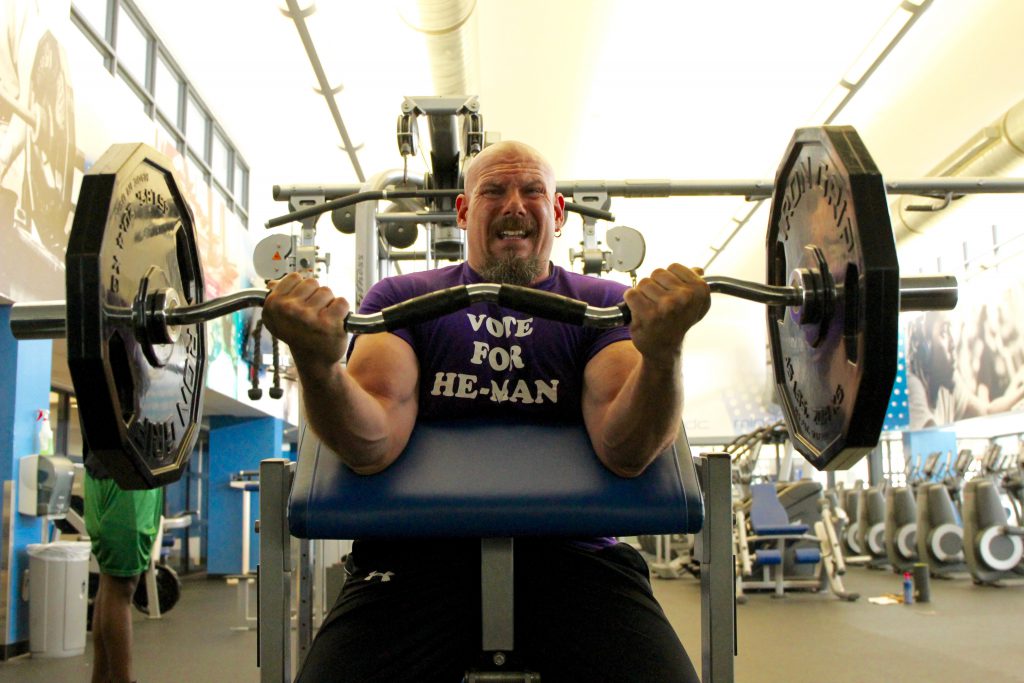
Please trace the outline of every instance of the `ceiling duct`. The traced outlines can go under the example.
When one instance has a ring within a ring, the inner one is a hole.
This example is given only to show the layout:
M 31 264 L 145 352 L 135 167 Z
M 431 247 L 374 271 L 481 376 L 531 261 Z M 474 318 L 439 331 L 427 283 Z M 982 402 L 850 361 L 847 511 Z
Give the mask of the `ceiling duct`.
M 475 19 L 476 0 L 418 0 L 418 16 L 414 22 L 411 17 L 403 15 L 403 19 L 411 28 L 424 35 L 428 50 L 435 95 L 445 97 L 471 94 L 477 87 L 474 69 L 478 58 L 476 46 Z
M 1015 165 L 1024 160 L 1024 99 L 1014 105 L 992 123 L 971 136 L 966 142 L 929 172 L 928 176 L 949 177 L 961 176 L 970 177 L 996 177 L 1004 175 Z M 897 201 L 893 227 L 898 242 L 923 232 L 949 201 L 940 200 L 939 205 L 927 206 L 919 196 L 904 195 Z

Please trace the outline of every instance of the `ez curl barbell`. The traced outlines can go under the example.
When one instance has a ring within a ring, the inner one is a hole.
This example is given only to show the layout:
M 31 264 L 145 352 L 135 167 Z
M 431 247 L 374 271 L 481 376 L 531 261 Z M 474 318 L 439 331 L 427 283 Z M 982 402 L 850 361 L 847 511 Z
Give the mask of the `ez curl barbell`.
M 146 145 L 113 145 L 83 179 L 66 257 L 67 301 L 15 305 L 10 318 L 17 339 L 67 338 L 69 365 L 88 443 L 122 488 L 149 488 L 174 482 L 183 474 L 198 436 L 206 367 L 205 340 L 199 325 L 242 309 L 263 305 L 267 290 L 250 289 L 206 301 L 192 214 L 167 160 Z M 710 290 L 766 305 L 771 355 L 778 394 L 795 447 L 819 470 L 848 467 L 877 444 L 896 372 L 898 314 L 905 310 L 951 310 L 957 302 L 957 280 L 945 275 L 900 277 L 882 177 L 855 131 L 850 126 L 798 129 L 777 172 L 767 238 L 767 284 L 707 275 Z M 371 314 L 349 314 L 344 327 L 354 334 L 396 330 L 460 310 L 478 302 L 491 302 L 527 314 L 576 325 L 606 328 L 630 323 L 626 304 L 603 308 L 530 288 L 481 282 L 433 292 Z

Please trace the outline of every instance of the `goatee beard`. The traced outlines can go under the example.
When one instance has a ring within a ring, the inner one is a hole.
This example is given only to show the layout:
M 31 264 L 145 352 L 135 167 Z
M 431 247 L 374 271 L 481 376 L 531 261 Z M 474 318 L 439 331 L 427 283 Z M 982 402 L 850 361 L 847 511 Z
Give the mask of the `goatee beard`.
M 496 283 L 523 286 L 528 286 L 538 278 L 542 271 L 540 261 L 535 255 L 524 258 L 520 258 L 512 254 L 507 254 L 500 256 L 489 256 L 480 273 L 484 280 Z

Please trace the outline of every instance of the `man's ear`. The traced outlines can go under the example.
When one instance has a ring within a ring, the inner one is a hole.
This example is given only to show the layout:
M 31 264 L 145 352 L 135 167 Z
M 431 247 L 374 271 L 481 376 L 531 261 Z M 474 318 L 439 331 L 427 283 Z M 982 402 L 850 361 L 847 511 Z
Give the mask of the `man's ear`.
M 467 228 L 468 198 L 463 194 L 459 194 L 456 198 L 456 205 L 457 223 L 458 227 L 464 230 Z
M 560 227 L 564 225 L 566 217 L 564 196 L 560 193 L 556 192 L 554 196 L 554 208 L 555 226 Z

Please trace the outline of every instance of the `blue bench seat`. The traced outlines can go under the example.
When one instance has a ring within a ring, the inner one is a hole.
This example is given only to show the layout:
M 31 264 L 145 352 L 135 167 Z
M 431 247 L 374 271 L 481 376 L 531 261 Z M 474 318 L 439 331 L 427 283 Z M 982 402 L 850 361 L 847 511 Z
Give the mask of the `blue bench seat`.
M 599 461 L 582 425 L 554 423 L 514 423 L 490 420 L 467 420 L 456 423 L 418 422 L 406 450 L 392 466 L 375 476 L 356 475 L 319 441 L 304 433 L 289 501 L 288 522 L 292 535 L 302 538 L 384 538 L 581 537 L 698 532 L 703 522 L 703 509 L 694 463 L 682 438 L 683 454 L 674 446 L 661 455 L 639 478 L 625 479 L 610 472 Z

